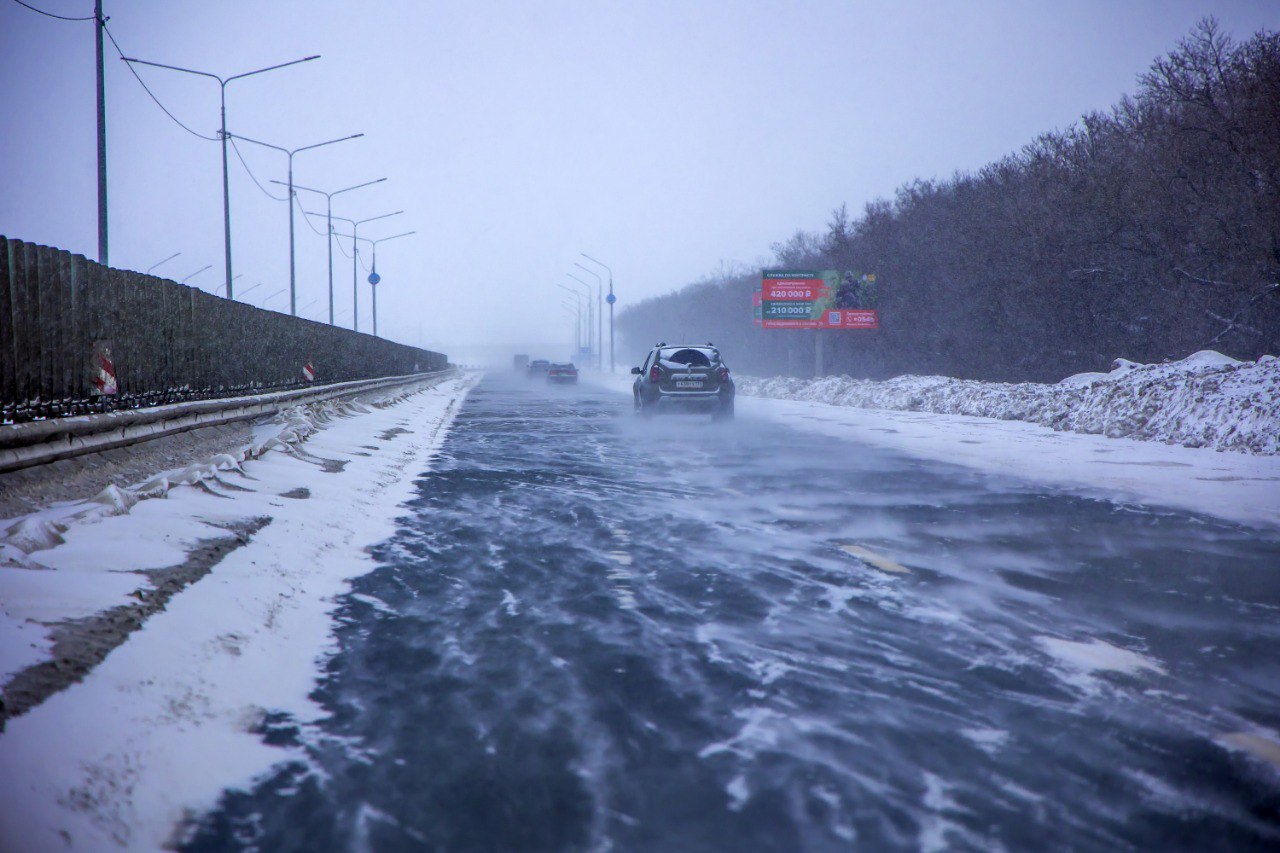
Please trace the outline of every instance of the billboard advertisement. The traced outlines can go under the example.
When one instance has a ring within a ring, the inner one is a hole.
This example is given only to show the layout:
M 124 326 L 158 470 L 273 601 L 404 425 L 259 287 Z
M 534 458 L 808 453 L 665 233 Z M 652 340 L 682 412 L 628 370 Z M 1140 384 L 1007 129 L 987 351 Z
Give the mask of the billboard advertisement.
M 779 269 L 762 271 L 761 290 L 753 296 L 753 303 L 758 302 L 757 324 L 764 328 L 793 329 L 879 329 L 878 316 L 875 306 L 877 293 L 874 274 L 863 274 L 852 271 Z

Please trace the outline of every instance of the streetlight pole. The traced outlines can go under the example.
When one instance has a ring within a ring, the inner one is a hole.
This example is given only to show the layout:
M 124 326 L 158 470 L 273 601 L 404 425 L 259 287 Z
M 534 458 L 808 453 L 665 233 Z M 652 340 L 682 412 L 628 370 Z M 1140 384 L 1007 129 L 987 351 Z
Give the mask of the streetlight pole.
M 358 331 L 358 273 L 357 269 L 358 249 L 358 227 L 362 224 L 402 214 L 403 210 L 397 211 L 359 220 L 354 220 L 343 217 L 334 216 L 333 219 L 346 222 L 352 226 L 353 251 L 352 255 L 353 267 L 353 331 Z M 317 216 L 321 214 L 304 211 L 308 215 Z
M 410 235 L 417 234 L 414 230 L 374 240 L 367 238 L 357 238 L 352 235 L 353 243 L 355 239 L 363 240 L 372 246 L 372 264 L 369 282 L 371 287 L 372 303 L 372 334 L 377 337 L 377 304 L 376 300 L 377 286 L 380 282 L 376 267 L 376 253 L 378 244 Z
M 332 197 L 347 192 L 385 181 L 386 177 L 330 192 L 311 188 L 295 184 L 293 188 L 325 195 L 327 203 L 327 231 L 329 302 L 329 324 L 334 325 L 333 259 L 332 254 L 332 242 L 334 233 L 332 225 Z M 275 179 L 272 183 L 284 185 Z
M 603 331 L 603 281 L 599 274 L 577 262 L 573 262 L 575 266 L 587 272 L 597 279 L 597 350 L 597 369 L 603 372 L 603 349 L 602 345 Z
M 212 73 L 132 58 L 122 57 L 122 61 L 177 71 L 210 78 L 216 80 L 220 86 L 221 110 L 221 126 L 220 135 L 222 154 L 224 216 L 225 273 L 227 297 L 232 299 L 232 267 L 231 236 L 229 206 L 229 177 L 227 143 L 229 136 L 226 125 L 226 109 L 225 105 L 226 87 L 232 81 L 320 58 L 318 54 L 308 57 L 230 76 L 225 78 Z
M 290 314 L 296 316 L 296 290 L 294 209 L 293 157 L 298 153 L 348 140 L 363 137 L 363 132 L 351 135 L 297 148 L 290 149 L 235 134 L 227 134 L 228 136 L 285 153 L 288 159 L 288 174 L 289 238 L 290 282 Z
M 578 352 L 580 348 L 581 330 L 581 324 L 580 305 L 577 309 L 562 299 L 560 303 L 560 307 L 574 316 L 575 322 L 575 331 L 573 355 L 571 357 L 570 361 L 576 361 Z
M 591 354 L 597 353 L 599 349 L 599 341 L 595 340 L 594 336 L 595 332 L 595 318 L 599 311 L 601 306 L 597 303 L 593 303 L 591 293 L 590 284 L 572 273 L 566 273 L 567 276 L 573 279 L 585 287 L 588 300 L 588 336 L 588 346 Z
M 582 294 L 575 289 L 556 282 L 555 285 L 561 289 L 569 293 L 574 297 L 576 302 L 578 315 L 577 320 L 578 326 L 577 330 L 578 348 L 574 351 L 575 359 L 580 356 L 582 323 Z
M 606 300 L 609 306 L 610 318 L 610 370 L 611 374 L 615 372 L 614 339 L 614 306 L 616 299 L 613 290 L 612 272 L 609 266 L 585 253 L 580 253 L 583 257 L 605 269 L 608 273 L 609 279 L 609 292 Z

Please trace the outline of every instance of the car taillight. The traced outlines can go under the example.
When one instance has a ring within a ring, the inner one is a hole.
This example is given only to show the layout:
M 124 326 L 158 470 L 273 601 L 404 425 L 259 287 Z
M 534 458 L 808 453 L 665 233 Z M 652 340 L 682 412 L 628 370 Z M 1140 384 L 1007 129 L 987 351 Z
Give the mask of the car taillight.
M 650 369 L 649 380 L 655 383 L 660 382 L 661 376 L 659 366 L 655 365 Z
M 720 381 L 725 382 L 729 381 L 730 377 L 730 373 L 728 369 L 724 367 L 722 367 L 719 372 L 719 377 Z

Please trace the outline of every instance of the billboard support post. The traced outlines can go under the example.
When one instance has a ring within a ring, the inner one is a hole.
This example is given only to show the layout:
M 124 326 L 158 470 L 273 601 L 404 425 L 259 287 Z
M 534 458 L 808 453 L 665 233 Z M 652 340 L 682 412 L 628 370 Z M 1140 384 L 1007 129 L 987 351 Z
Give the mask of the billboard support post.
M 824 337 L 821 330 L 815 330 L 815 379 L 824 377 Z

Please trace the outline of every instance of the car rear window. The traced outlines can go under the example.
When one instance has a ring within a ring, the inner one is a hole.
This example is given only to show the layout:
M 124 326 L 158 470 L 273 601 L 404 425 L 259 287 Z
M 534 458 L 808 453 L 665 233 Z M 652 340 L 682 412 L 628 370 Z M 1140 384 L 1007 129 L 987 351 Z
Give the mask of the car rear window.
M 719 361 L 719 354 L 716 350 L 708 348 L 682 347 L 680 348 L 665 348 L 660 351 L 660 358 L 664 361 L 694 367 L 706 367 Z

